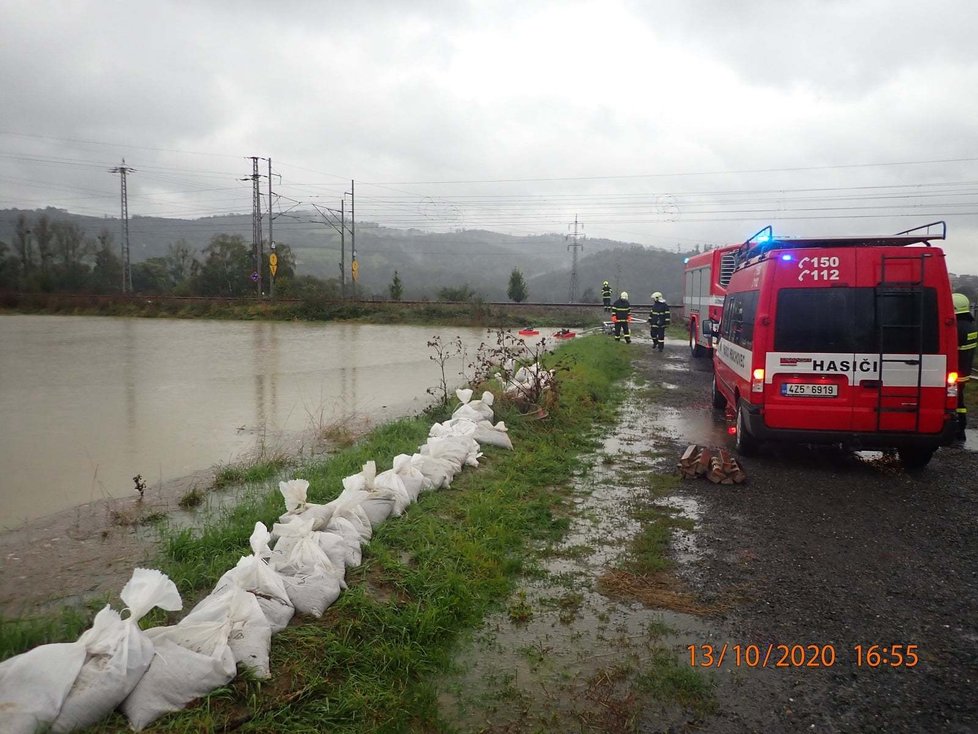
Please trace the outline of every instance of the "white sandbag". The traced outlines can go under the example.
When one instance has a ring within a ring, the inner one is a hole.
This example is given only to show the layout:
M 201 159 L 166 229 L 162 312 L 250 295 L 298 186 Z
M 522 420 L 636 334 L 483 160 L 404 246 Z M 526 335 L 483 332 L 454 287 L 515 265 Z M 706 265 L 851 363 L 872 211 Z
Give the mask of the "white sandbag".
M 0 663 L 0 732 L 7 734 L 33 734 L 56 719 L 64 701 L 81 670 L 86 658 L 86 649 L 84 644 L 78 641 L 71 643 L 46 644 L 10 658 Z
M 361 544 L 364 539 L 352 520 L 341 514 L 334 514 L 323 533 L 341 536 L 346 553 L 345 562 L 345 568 L 353 568 L 359 566 L 362 561 L 362 555 Z M 369 529 L 369 521 L 366 525 Z
M 354 567 L 360 564 L 360 537 L 352 539 L 342 533 L 330 530 L 317 531 L 315 536 L 319 545 L 336 568 L 344 570 L 348 567 Z M 345 580 L 341 578 L 341 588 L 346 588 Z
M 460 470 L 463 465 L 478 467 L 478 458 L 482 455 L 478 443 L 470 436 L 447 435 L 439 437 L 430 437 L 420 449 L 420 453 L 425 453 L 452 461 L 457 464 Z
M 149 668 L 120 707 L 135 731 L 140 731 L 165 713 L 181 710 L 189 703 L 228 683 L 234 678 L 236 671 L 234 655 L 229 645 L 232 622 L 226 605 L 212 603 L 195 607 L 178 625 L 148 629 L 146 633 L 155 644 L 155 654 Z
M 272 629 L 255 595 L 236 586 L 215 591 L 209 598 L 214 598 L 214 603 L 226 603 L 232 624 L 228 639 L 228 644 L 233 654 L 235 662 L 250 670 L 258 679 L 267 679 L 271 677 L 269 657 Z M 207 601 L 206 597 L 201 604 Z
M 429 490 L 432 484 L 424 476 L 411 462 L 411 456 L 406 454 L 399 454 L 393 458 L 393 470 L 399 477 L 406 491 L 412 502 L 417 501 L 419 495 L 427 483 Z
M 494 400 L 494 395 L 488 391 L 484 392 L 481 399 L 473 401 L 471 400 L 472 390 L 466 389 L 456 390 L 456 395 L 462 404 L 453 412 L 452 418 L 463 418 L 474 421 L 483 420 L 487 420 L 491 421 L 494 417 L 492 407 Z
M 468 418 L 453 418 L 442 423 L 435 423 L 429 430 L 429 437 L 434 438 L 450 436 L 473 437 L 476 430 L 477 421 L 474 421 Z
M 154 654 L 154 647 L 150 638 L 138 627 L 139 620 L 153 608 L 158 606 L 168 611 L 175 611 L 182 608 L 182 601 L 175 584 L 159 570 L 136 568 L 120 595 L 129 613 L 125 620 L 107 605 L 96 616 L 91 628 L 82 634 L 78 641 L 86 647 L 86 660 L 61 708 L 60 712 L 51 729 L 56 732 L 68 732 L 92 726 L 110 713 L 128 696 L 151 664 Z
M 393 495 L 393 504 L 391 515 L 395 517 L 401 516 L 408 506 L 416 499 L 417 495 L 412 496 L 408 491 L 399 474 L 393 468 L 377 474 L 374 480 L 374 492 L 387 491 Z
M 277 544 L 271 558 L 272 565 L 282 576 L 287 593 L 297 611 L 319 617 L 339 597 L 344 570 L 335 566 L 320 546 L 311 529 L 311 521 L 296 520 L 288 525 L 297 525 L 301 531 L 297 535 L 279 540 L 286 540 L 280 552 Z
M 286 523 L 296 517 L 314 518 L 314 529 L 320 529 L 326 525 L 334 509 L 334 503 L 321 504 L 309 503 L 307 497 L 309 482 L 301 479 L 294 479 L 286 482 L 279 482 L 279 488 L 286 505 L 286 512 L 278 518 L 280 523 Z
M 329 559 L 337 573 L 341 589 L 346 589 L 345 572 L 348 556 L 347 542 L 344 537 L 334 532 L 310 531 L 310 521 L 298 520 L 284 525 L 278 524 L 274 526 L 278 539 L 275 548 L 276 557 L 280 559 L 287 558 L 295 544 L 310 535 L 316 542 Z M 359 537 L 355 542 L 359 546 Z
M 369 541 L 372 536 L 372 527 L 369 517 L 364 509 L 361 505 L 357 504 L 340 508 L 334 513 L 329 523 L 325 529 L 329 531 L 336 531 L 338 526 L 336 521 L 341 519 L 351 524 L 357 532 L 361 543 Z
M 416 453 L 411 458 L 411 465 L 429 481 L 432 489 L 449 488 L 455 475 L 461 469 L 456 463 L 425 453 Z
M 368 461 L 363 467 L 360 473 L 347 477 L 342 480 L 345 492 L 349 492 L 352 497 L 358 497 L 356 503 L 361 506 L 369 519 L 372 528 L 376 528 L 381 524 L 391 515 L 396 497 L 390 490 L 380 489 L 375 486 L 376 466 L 374 461 Z
M 508 434 L 508 430 L 503 421 L 499 421 L 495 426 L 487 421 L 482 421 L 476 424 L 476 429 L 472 436 L 477 443 L 481 446 L 489 445 L 511 450 L 513 450 L 513 446 L 512 441 Z
M 215 590 L 232 583 L 253 594 L 270 625 L 271 633 L 276 633 L 287 627 L 295 611 L 281 576 L 268 564 L 267 559 L 271 552 L 268 546 L 271 535 L 263 523 L 257 522 L 249 541 L 253 555 L 241 557 L 236 566 L 225 573 L 215 586 Z

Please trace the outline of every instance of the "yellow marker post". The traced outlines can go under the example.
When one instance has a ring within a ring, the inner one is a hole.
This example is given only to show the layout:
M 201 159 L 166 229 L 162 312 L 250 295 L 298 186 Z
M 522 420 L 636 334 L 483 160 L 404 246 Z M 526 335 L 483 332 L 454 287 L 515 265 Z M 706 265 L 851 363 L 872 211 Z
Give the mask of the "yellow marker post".
M 276 275 L 278 259 L 277 254 L 273 252 L 269 256 L 269 266 L 272 277 Z

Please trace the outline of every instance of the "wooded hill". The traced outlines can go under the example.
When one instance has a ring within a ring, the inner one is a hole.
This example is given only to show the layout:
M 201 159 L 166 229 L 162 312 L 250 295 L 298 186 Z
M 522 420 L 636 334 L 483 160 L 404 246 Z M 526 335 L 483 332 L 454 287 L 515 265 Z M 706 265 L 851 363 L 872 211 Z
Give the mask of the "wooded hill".
M 510 273 L 518 267 L 527 281 L 530 302 L 566 302 L 569 297 L 572 256 L 568 249 L 569 240 L 562 234 L 515 236 L 480 230 L 440 233 L 384 228 L 369 222 L 356 223 L 356 241 L 362 293 L 386 297 L 395 269 L 403 285 L 403 299 L 437 298 L 439 289 L 466 287 L 484 300 L 505 300 Z M 671 302 L 679 302 L 684 254 L 604 239 L 581 239 L 583 250 L 578 251 L 578 300 L 599 301 L 601 281 L 609 280 L 616 294 L 626 289 L 634 302 L 646 302 L 651 291 L 660 289 Z M 131 262 L 136 263 L 165 256 L 172 244 L 182 242 L 199 254 L 215 235 L 238 235 L 248 244 L 252 239 L 251 215 L 231 215 L 189 220 L 134 216 L 129 220 Z M 339 279 L 340 235 L 314 212 L 290 212 L 273 220 L 274 241 L 289 245 L 296 261 L 296 274 L 330 280 Z M 51 207 L 43 210 L 0 210 L 0 242 L 7 245 L 5 256 L 13 256 L 18 216 L 25 215 L 29 227 L 44 215 L 52 222 L 75 224 L 90 241 L 106 232 L 119 251 L 120 220 L 79 215 Z M 345 261 L 349 280 L 350 234 L 345 235 Z

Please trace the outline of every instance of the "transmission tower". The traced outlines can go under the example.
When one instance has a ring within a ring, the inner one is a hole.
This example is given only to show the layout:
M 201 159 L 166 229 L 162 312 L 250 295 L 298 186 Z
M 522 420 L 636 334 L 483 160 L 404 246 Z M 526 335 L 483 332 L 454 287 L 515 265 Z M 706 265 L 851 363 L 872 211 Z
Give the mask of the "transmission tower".
M 569 303 L 575 303 L 577 298 L 578 282 L 578 273 L 577 269 L 578 255 L 578 249 L 583 249 L 583 244 L 578 243 L 579 233 L 579 227 L 583 231 L 583 224 L 578 222 L 578 217 L 576 214 L 574 224 L 569 226 L 573 226 L 573 230 L 571 235 L 564 239 L 572 239 L 568 247 L 572 254 L 572 266 L 570 279 L 569 298 Z
M 120 174 L 121 186 L 121 235 L 122 283 L 122 292 L 127 293 L 132 291 L 129 231 L 127 199 L 127 174 L 136 170 L 127 166 L 123 157 L 121 166 L 110 169 L 111 173 Z
M 263 296 L 262 277 L 263 252 L 261 195 L 260 190 L 259 157 L 252 156 L 253 170 L 252 175 L 241 180 L 251 180 L 253 184 L 253 257 L 254 269 L 251 277 L 255 281 L 259 297 Z

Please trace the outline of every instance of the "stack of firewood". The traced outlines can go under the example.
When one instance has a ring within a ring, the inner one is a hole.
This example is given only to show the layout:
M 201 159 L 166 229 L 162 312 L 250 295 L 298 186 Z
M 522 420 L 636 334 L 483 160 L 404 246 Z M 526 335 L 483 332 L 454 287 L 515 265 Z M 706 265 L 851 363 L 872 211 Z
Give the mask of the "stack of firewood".
M 714 483 L 725 484 L 743 483 L 746 479 L 746 474 L 735 457 L 726 449 L 719 449 L 696 445 L 689 445 L 681 457 L 677 467 L 682 478 L 691 478 L 704 477 Z

